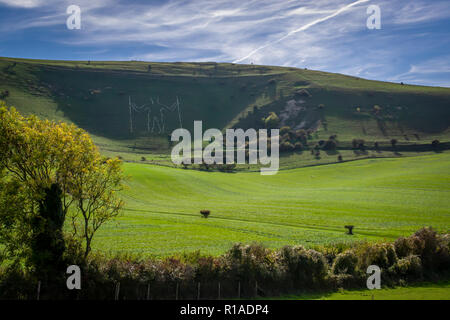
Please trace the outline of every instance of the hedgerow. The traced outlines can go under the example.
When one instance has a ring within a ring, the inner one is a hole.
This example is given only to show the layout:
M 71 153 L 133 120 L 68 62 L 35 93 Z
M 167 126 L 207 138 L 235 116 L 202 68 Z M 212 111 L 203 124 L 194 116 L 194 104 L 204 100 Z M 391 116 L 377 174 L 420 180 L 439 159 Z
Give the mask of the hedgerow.
M 82 255 L 82 250 L 70 250 L 74 262 L 81 263 L 82 275 L 82 289 L 70 291 L 65 288 L 66 275 L 56 275 L 52 282 L 41 284 L 41 299 L 197 299 L 215 299 L 219 296 L 223 298 L 239 298 L 261 296 L 271 296 L 302 291 L 331 291 L 340 288 L 364 288 L 366 284 L 368 265 L 377 264 L 382 270 L 382 286 L 390 286 L 431 279 L 446 278 L 450 275 L 450 234 L 437 234 L 432 228 L 424 228 L 409 237 L 397 239 L 394 243 L 360 243 L 348 245 L 336 245 L 311 249 L 300 246 L 285 246 L 279 249 L 269 249 L 257 243 L 247 245 L 235 244 L 224 254 L 220 256 L 202 255 L 199 251 L 160 259 L 143 258 L 126 254 L 117 255 L 112 257 L 96 253 L 84 262 L 78 255 Z M 38 279 L 32 271 L 22 269 L 20 265 L 4 265 L 0 269 L 0 299 L 35 299 Z

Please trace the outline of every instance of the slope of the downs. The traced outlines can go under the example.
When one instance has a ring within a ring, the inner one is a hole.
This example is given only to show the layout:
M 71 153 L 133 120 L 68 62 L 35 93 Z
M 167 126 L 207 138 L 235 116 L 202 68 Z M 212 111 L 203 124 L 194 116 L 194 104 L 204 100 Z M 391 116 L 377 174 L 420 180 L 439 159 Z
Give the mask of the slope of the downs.
M 287 126 L 294 130 L 303 129 L 318 133 L 312 136 L 309 144 L 313 146 L 320 140 L 337 134 L 340 145 L 348 147 L 353 139 L 361 139 L 389 144 L 390 139 L 397 139 L 400 144 L 428 144 L 435 139 L 445 142 L 449 142 L 450 89 L 407 85 L 368 80 L 337 74 L 292 68 L 266 66 L 206 63 L 153 63 L 143 62 L 55 61 L 0 58 L 0 97 L 23 113 L 75 123 L 93 135 L 97 143 L 107 145 L 111 151 L 151 152 L 168 153 L 167 135 L 177 128 L 182 127 L 192 129 L 194 120 L 203 120 L 203 129 L 235 127 L 256 129 L 266 127 L 264 120 L 273 111 L 279 118 L 278 127 Z
M 402 235 L 407 235 L 424 226 L 432 226 L 441 231 L 448 231 L 450 224 L 449 198 L 450 194 L 450 153 L 445 153 L 401 159 L 377 159 L 282 171 L 273 176 L 262 176 L 258 173 L 239 173 L 231 174 L 169 168 L 140 164 L 125 164 L 126 173 L 130 175 L 129 189 L 124 193 L 126 208 L 118 225 L 110 224 L 102 230 L 94 245 L 98 249 L 118 251 L 124 250 L 148 254 L 161 255 L 199 250 L 210 253 L 222 253 L 235 242 L 249 243 L 253 241 L 259 241 L 272 247 L 277 247 L 287 244 L 302 244 L 308 246 L 331 243 L 380 239 L 393 239 Z M 355 225 L 355 236 L 347 235 L 344 225 Z M 212 211 L 207 219 L 202 218 L 200 212 L 203 208 Z

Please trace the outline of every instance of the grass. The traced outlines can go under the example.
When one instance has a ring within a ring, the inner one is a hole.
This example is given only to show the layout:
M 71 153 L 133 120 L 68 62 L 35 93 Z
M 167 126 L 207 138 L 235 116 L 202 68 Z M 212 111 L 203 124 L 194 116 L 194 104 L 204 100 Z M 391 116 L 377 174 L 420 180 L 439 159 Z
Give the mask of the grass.
M 270 247 L 278 247 L 288 244 L 302 244 L 308 246 L 341 242 L 389 240 L 410 234 L 424 226 L 432 226 L 440 231 L 447 231 L 450 224 L 449 196 L 450 190 L 450 152 L 405 158 L 374 159 L 280 171 L 276 176 L 262 176 L 257 172 L 241 172 L 232 174 L 179 169 L 136 163 L 125 163 L 125 171 L 131 177 L 128 190 L 122 194 L 127 204 L 122 217 L 115 223 L 106 225 L 100 232 L 94 242 L 94 249 L 106 251 L 125 251 L 155 256 L 165 256 L 177 253 L 199 250 L 205 253 L 220 254 L 227 250 L 233 243 L 258 241 Z M 355 236 L 346 236 L 344 226 L 349 224 L 355 225 Z M 203 219 L 199 212 L 203 209 L 212 210 L 209 219 Z
M 383 288 L 379 290 L 343 290 L 338 292 L 322 294 L 308 294 L 292 295 L 281 297 L 284 300 L 450 300 L 450 281 L 444 281 L 436 283 L 421 283 L 416 285 L 405 287 L 387 288 Z

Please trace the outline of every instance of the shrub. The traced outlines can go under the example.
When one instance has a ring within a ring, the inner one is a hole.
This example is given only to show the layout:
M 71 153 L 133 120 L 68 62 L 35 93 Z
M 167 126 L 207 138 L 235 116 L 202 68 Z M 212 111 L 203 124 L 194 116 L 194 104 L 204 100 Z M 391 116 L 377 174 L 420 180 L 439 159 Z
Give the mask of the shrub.
M 446 235 L 438 236 L 438 247 L 435 256 L 436 256 L 435 263 L 436 269 L 438 269 L 438 271 L 445 271 L 450 269 L 450 237 L 447 233 Z
M 381 107 L 377 105 L 374 105 L 373 107 L 373 111 L 376 115 L 377 114 L 381 111 Z
M 280 147 L 280 151 L 282 152 L 286 152 L 293 151 L 295 148 L 293 144 L 288 141 L 285 141 L 281 143 Z
M 359 149 L 363 150 L 365 147 L 365 141 L 362 139 L 353 139 L 352 142 L 352 147 L 355 149 Z
M 337 144 L 335 140 L 333 139 L 328 139 L 330 140 L 326 141 L 323 147 L 324 150 L 336 150 L 337 146 Z
M 295 150 L 302 150 L 303 148 L 303 144 L 300 142 L 296 142 L 294 146 Z
M 303 145 L 307 145 L 308 134 L 307 133 L 304 129 L 300 129 L 295 131 L 295 139 L 300 142 L 302 142 Z
M 383 268 L 382 276 L 383 286 L 388 286 L 430 275 L 434 278 L 447 275 L 450 268 L 450 234 L 438 235 L 430 228 L 423 228 L 410 237 L 398 239 L 395 243 L 358 244 L 338 243 L 328 246 L 316 246 L 314 250 L 298 246 L 286 246 L 277 250 L 269 249 L 260 244 L 243 245 L 235 244 L 228 252 L 218 257 L 201 255 L 200 251 L 159 259 L 150 258 L 145 259 L 129 254 L 120 254 L 110 257 L 94 252 L 85 261 L 83 252 L 78 243 L 66 241 L 71 263 L 79 264 L 83 271 L 82 276 L 83 290 L 75 294 L 65 289 L 63 275 L 54 286 L 44 282 L 40 299 L 113 299 L 115 283 L 120 283 L 120 299 L 145 299 L 149 283 L 152 297 L 160 299 L 174 299 L 175 289 L 178 284 L 180 299 L 192 299 L 197 293 L 197 282 L 202 283 L 202 298 L 212 299 L 217 297 L 216 281 L 221 281 L 223 296 L 236 297 L 238 280 L 243 296 L 255 296 L 255 280 L 262 294 L 274 295 L 288 292 L 292 289 L 312 290 L 316 289 L 363 288 L 367 280 L 366 265 L 375 264 Z M 17 264 L 5 265 L 0 266 L 0 299 L 32 299 L 36 297 L 37 276 Z M 419 254 L 408 254 L 414 251 L 419 251 L 423 254 L 430 254 L 432 265 L 426 267 Z
M 395 250 L 398 257 L 402 258 L 406 257 L 410 255 L 414 252 L 414 243 L 413 239 L 410 238 L 400 237 L 394 243 Z
M 373 244 L 366 244 L 359 248 L 359 252 L 357 252 L 358 258 L 358 266 L 360 270 L 365 272 L 368 266 L 372 265 L 376 265 L 382 268 L 388 268 L 394 264 L 395 264 L 398 258 L 396 254 L 394 245 L 390 243 L 377 243 Z
M 436 256 L 436 252 L 438 251 L 438 246 L 439 242 L 438 240 L 437 233 L 431 228 L 425 227 L 416 232 L 411 238 L 413 239 L 414 243 L 414 253 L 421 256 L 422 261 L 424 268 L 432 268 L 434 264 Z
M 280 140 L 282 141 L 280 141 L 281 143 L 286 142 L 290 142 L 290 135 L 288 133 L 284 133 L 286 134 L 282 135 Z
M 9 96 L 9 91 L 7 90 L 3 91 L 0 93 L 0 99 L 4 99 Z
M 350 250 L 349 250 L 342 253 L 338 254 L 332 266 L 332 273 L 335 274 L 354 274 L 358 262 L 358 258 L 354 252 Z
M 276 128 L 278 127 L 280 120 L 278 116 L 274 112 L 270 112 L 270 113 L 268 117 L 264 119 L 265 127 L 269 129 Z
M 343 161 L 343 159 L 342 155 L 339 155 L 338 157 L 338 161 L 341 162 Z
M 250 281 L 258 279 L 267 279 L 271 277 L 271 271 L 273 270 L 274 260 L 270 258 L 271 251 L 260 244 L 255 243 L 250 245 L 244 245 L 239 243 L 234 245 L 225 255 L 225 262 L 227 265 L 226 269 L 229 270 L 229 276 L 231 279 L 245 281 Z
M 436 139 L 437 140 L 433 140 L 431 144 L 433 148 L 433 149 L 437 149 L 439 147 L 440 141 Z
M 145 157 L 141 157 L 141 161 L 146 161 L 146 158 Z
M 396 140 L 398 139 L 391 139 L 390 141 L 393 148 L 395 148 L 398 141 Z
M 335 290 L 339 290 L 345 288 L 355 288 L 360 287 L 362 282 L 359 278 L 349 274 L 331 274 L 328 278 L 329 283 L 328 285 L 331 289 Z
M 288 134 L 291 130 L 292 129 L 288 126 L 284 126 L 282 127 L 281 127 L 279 132 L 281 136 L 282 135 L 283 136 L 284 134 Z
M 410 255 L 410 256 L 400 259 L 388 270 L 396 274 L 396 275 L 410 278 L 411 277 L 417 278 L 422 276 L 422 263 L 420 258 L 416 255 Z
M 286 268 L 286 270 L 293 283 L 299 285 L 307 285 L 311 286 L 322 281 L 328 270 L 328 264 L 323 254 L 314 250 L 307 250 L 302 246 L 293 246 L 295 247 L 286 246 L 281 249 L 280 254 L 282 263 Z
M 208 217 L 210 214 L 210 210 L 202 210 L 200 211 L 201 215 L 205 218 L 209 218 Z

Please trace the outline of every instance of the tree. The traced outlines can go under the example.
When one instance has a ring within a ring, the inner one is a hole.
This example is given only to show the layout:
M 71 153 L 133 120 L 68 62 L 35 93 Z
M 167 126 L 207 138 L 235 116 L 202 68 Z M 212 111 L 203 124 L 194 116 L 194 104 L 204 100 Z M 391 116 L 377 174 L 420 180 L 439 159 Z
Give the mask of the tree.
M 431 144 L 433 148 L 434 149 L 438 149 L 440 142 L 440 141 L 436 139 L 434 140 L 433 140 Z
M 280 122 L 280 120 L 278 116 L 274 112 L 270 112 L 269 116 L 268 117 L 264 119 L 265 127 L 269 129 L 276 128 L 277 128 Z
M 337 146 L 337 144 L 335 140 L 334 139 L 331 139 L 327 140 L 324 144 L 323 148 L 324 150 L 328 150 L 332 151 L 336 150 Z
M 280 147 L 280 151 L 283 152 L 289 152 L 294 150 L 295 148 L 295 146 L 291 143 L 289 141 L 285 141 L 281 143 Z
M 201 215 L 205 218 L 209 218 L 208 217 L 210 214 L 210 210 L 202 210 L 200 211 Z
M 352 142 L 352 147 L 355 149 L 360 149 L 362 151 L 366 150 L 365 149 L 365 140 L 361 139 L 353 139 Z
M 0 244 L 4 245 L 10 256 L 18 256 L 26 258 L 31 264 L 54 263 L 59 259 L 64 248 L 62 229 L 68 213 L 72 219 L 72 236 L 80 241 L 85 240 L 85 258 L 90 253 L 93 235 L 103 224 L 116 216 L 124 204 L 117 195 L 117 191 L 121 190 L 124 177 L 120 166 L 122 162 L 118 159 L 107 159 L 103 158 L 87 133 L 74 125 L 41 120 L 34 116 L 23 117 L 13 108 L 8 110 L 4 104 L 0 102 L 0 207 L 1 211 L 0 220 Z M 41 255 L 49 258 L 45 261 L 36 262 L 37 257 L 44 251 L 48 253 Z
M 391 139 L 390 141 L 393 148 L 395 149 L 396 147 L 397 141 L 398 143 L 397 139 L 393 138 L 395 139 Z
M 290 134 L 289 133 L 291 130 L 292 129 L 288 126 L 284 126 L 280 128 L 280 133 L 279 131 L 280 135 L 284 136 L 282 135 L 286 134 Z

